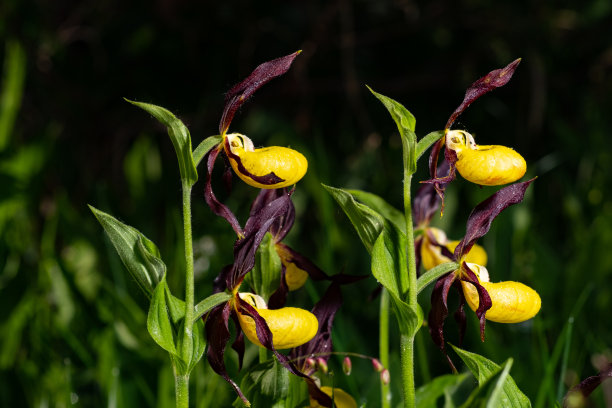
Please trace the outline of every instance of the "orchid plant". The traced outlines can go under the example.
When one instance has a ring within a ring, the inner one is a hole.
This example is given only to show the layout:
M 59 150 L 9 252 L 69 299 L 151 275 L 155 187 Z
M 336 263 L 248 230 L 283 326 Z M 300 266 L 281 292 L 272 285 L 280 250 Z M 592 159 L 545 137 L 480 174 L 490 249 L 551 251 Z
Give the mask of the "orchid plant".
M 404 174 L 404 211 L 399 211 L 372 193 L 325 186 L 350 219 L 372 259 L 371 273 L 382 287 L 380 299 L 380 358 L 332 350 L 332 323 L 342 301 L 342 287 L 365 278 L 369 275 L 327 274 L 306 257 L 283 242 L 295 222 L 296 212 L 292 200 L 295 185 L 307 173 L 307 157 L 291 148 L 277 146 L 258 148 L 247 135 L 227 132 L 238 109 L 263 85 L 288 71 L 298 52 L 262 64 L 227 93 L 218 135 L 207 137 L 193 150 L 189 130 L 174 114 L 159 106 L 128 100 L 164 124 L 175 148 L 181 176 L 185 257 L 185 271 L 168 271 L 156 246 L 138 230 L 91 206 L 128 271 L 150 300 L 147 328 L 154 341 L 168 353 L 174 370 L 177 407 L 189 407 L 189 374 L 205 354 L 209 366 L 232 386 L 238 397 L 235 405 L 276 406 L 357 407 L 355 396 L 325 382 L 330 355 L 344 353 L 344 373 L 351 373 L 351 356 L 370 359 L 381 380 L 381 407 L 391 407 L 389 360 L 389 311 L 393 306 L 400 333 L 403 403 L 407 407 L 416 406 L 418 398 L 436 398 L 446 391 L 432 382 L 416 391 L 414 379 L 414 338 L 423 325 L 424 314 L 416 296 L 430 284 L 434 284 L 428 321 L 431 338 L 446 356 L 444 322 L 448 314 L 447 296 L 452 286 L 459 291 L 460 306 L 456 315 L 463 338 L 466 317 L 463 308 L 466 302 L 480 319 L 480 334 L 484 342 L 485 320 L 515 324 L 537 315 L 541 302 L 536 291 L 519 282 L 491 282 L 486 266 L 486 251 L 475 242 L 488 232 L 494 219 L 506 208 L 521 201 L 533 179 L 504 187 L 476 207 L 468 218 L 465 237 L 458 241 L 449 241 L 443 231 L 430 226 L 431 217 L 444 207 L 445 190 L 458 172 L 466 179 L 480 185 L 502 185 L 516 182 L 526 173 L 526 161 L 514 150 L 501 146 L 479 146 L 467 131 L 450 129 L 457 117 L 477 98 L 509 81 L 520 59 L 474 82 L 442 131 L 431 132 L 417 142 L 414 117 L 401 104 L 373 91 L 395 120 L 402 138 Z M 191 211 L 193 187 L 199 179 L 198 166 L 205 161 L 204 200 L 214 215 L 222 217 L 237 236 L 233 248 L 233 262 L 218 272 L 211 295 L 196 303 L 194 296 L 194 272 Z M 493 406 L 529 406 L 529 402 L 509 376 L 511 360 L 500 366 L 480 356 L 452 346 L 480 382 L 464 406 L 471 406 L 486 398 Z M 220 156 L 225 164 L 222 179 L 230 190 L 232 174 L 258 190 L 244 225 L 228 206 L 219 200 L 213 190 L 214 168 Z M 329 287 L 311 311 L 286 305 L 291 301 L 290 292 L 300 289 L 308 279 L 327 282 Z M 231 377 L 224 358 L 230 341 L 242 370 L 246 338 L 259 348 L 259 365 L 246 369 L 241 381 Z M 431 176 L 412 200 L 411 181 L 419 159 L 433 145 L 428 164 Z M 184 299 L 175 296 L 166 282 L 166 274 L 183 272 L 185 279 Z M 457 385 L 466 377 L 457 375 L 450 381 Z M 452 360 L 447 356 L 450 365 L 456 373 Z M 442 164 L 438 157 L 444 148 Z

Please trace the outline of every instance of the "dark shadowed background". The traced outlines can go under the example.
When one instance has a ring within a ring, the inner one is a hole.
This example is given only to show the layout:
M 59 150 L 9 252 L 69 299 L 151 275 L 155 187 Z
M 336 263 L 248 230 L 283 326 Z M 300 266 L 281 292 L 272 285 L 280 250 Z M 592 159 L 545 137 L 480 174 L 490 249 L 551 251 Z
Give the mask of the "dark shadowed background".
M 442 128 L 473 80 L 521 56 L 522 62 L 510 84 L 476 101 L 454 125 L 472 132 L 480 144 L 503 144 L 518 150 L 528 162 L 528 177 L 538 176 L 524 203 L 502 214 L 482 243 L 489 253 L 492 280 L 518 280 L 536 288 L 543 300 L 542 310 L 534 320 L 518 325 L 487 324 L 487 342 L 480 343 L 475 315 L 470 313 L 464 346 L 499 363 L 513 356 L 512 376 L 537 407 L 550 406 L 571 386 L 612 359 L 611 295 L 612 245 L 612 152 L 608 138 L 612 124 L 612 3 L 606 0 L 564 2 L 466 0 L 462 1 L 360 0 L 250 2 L 144 1 L 36 1 L 4 0 L 0 5 L 0 58 L 4 65 L 0 104 L 0 406 L 173 406 L 171 365 L 146 333 L 146 300 L 124 269 L 86 204 L 92 204 L 142 231 L 158 245 L 168 266 L 171 290 L 181 293 L 182 242 L 178 169 L 169 137 L 154 119 L 121 99 L 125 98 L 162 105 L 180 117 L 190 129 L 194 145 L 217 132 L 225 92 L 262 62 L 302 49 L 289 73 L 262 88 L 239 112 L 229 130 L 247 134 L 258 145 L 289 145 L 307 155 L 310 170 L 294 194 L 299 219 L 288 241 L 328 272 L 369 273 L 369 258 L 347 219 L 319 184 L 370 190 L 399 207 L 402 199 L 401 143 L 392 119 L 364 85 L 403 103 L 416 116 L 418 137 Z M 205 206 L 201 182 L 193 190 L 197 301 L 210 294 L 212 279 L 231 260 L 233 232 Z M 335 327 L 336 348 L 376 356 L 378 302 L 367 300 L 377 283 L 371 278 L 345 290 L 345 300 Z M 448 208 L 441 222 L 452 238 L 461 238 L 470 209 L 496 189 L 475 187 L 461 179 L 449 187 Z M 201 363 L 194 374 L 192 401 L 199 406 L 229 406 L 234 396 L 226 384 Z M 378 382 L 367 361 L 355 361 L 352 376 L 336 375 L 358 401 L 378 404 Z M 417 384 L 451 371 L 423 329 L 418 344 Z M 243 220 L 257 191 L 236 181 L 231 197 L 223 197 Z M 324 287 L 310 284 L 290 300 L 309 309 Z M 458 343 L 455 325 L 448 323 L 448 340 Z M 601 389 L 593 396 L 595 406 L 606 406 Z M 392 384 L 398 383 L 399 371 L 391 366 Z M 423 160 L 416 180 L 427 178 Z M 427 312 L 428 292 L 420 300 Z M 246 357 L 257 357 L 253 347 Z

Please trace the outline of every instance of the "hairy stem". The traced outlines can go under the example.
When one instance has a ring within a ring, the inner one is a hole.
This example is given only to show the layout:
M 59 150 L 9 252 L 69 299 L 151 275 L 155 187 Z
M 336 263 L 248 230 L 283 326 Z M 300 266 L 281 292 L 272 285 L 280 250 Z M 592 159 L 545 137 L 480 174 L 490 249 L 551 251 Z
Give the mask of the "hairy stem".
M 379 313 L 379 356 L 381 364 L 387 369 L 389 366 L 389 305 L 390 307 L 389 295 L 386 289 L 382 288 Z M 381 408 L 390 408 L 391 404 L 391 399 L 390 384 L 384 384 L 381 380 Z
M 407 245 L 406 252 L 408 267 L 408 288 L 402 288 L 403 291 L 407 289 L 407 302 L 410 308 L 416 312 L 418 308 L 417 297 L 417 277 L 415 253 L 411 201 L 411 182 L 412 176 L 409 171 L 406 163 L 404 163 L 404 213 L 406 225 L 406 239 Z M 401 356 L 402 378 L 404 401 L 404 407 L 415 407 L 414 360 L 414 335 L 401 334 Z
M 189 374 L 183 375 L 178 374 L 175 367 L 174 373 L 175 375 L 175 384 L 176 406 L 178 408 L 189 408 Z

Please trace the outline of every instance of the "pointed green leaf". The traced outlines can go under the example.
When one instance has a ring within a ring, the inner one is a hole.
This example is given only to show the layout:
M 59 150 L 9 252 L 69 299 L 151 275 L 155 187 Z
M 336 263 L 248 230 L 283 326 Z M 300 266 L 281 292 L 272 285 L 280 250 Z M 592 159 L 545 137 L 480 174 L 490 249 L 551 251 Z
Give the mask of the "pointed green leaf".
M 405 234 L 406 230 L 406 224 L 404 214 L 378 195 L 369 192 L 358 190 L 347 190 L 350 194 L 362 203 L 374 210 L 391 222 Z
M 463 373 L 459 374 L 450 374 L 441 376 L 434 379 L 433 380 L 417 389 L 415 397 L 416 401 L 416 406 L 424 408 L 435 408 L 438 406 L 436 402 L 441 397 L 447 393 L 452 395 L 456 389 L 461 385 L 469 375 L 468 373 Z
M 151 336 L 158 345 L 175 356 L 177 353 L 174 341 L 174 336 L 166 299 L 167 287 L 165 276 L 156 287 L 153 293 L 147 318 L 147 328 Z
M 501 367 L 493 362 L 480 355 L 463 350 L 451 344 L 454 350 L 464 362 L 481 386 L 491 377 L 495 374 L 501 371 Z M 494 406 L 503 408 L 508 407 L 531 407 L 531 403 L 527 397 L 521 392 L 514 381 L 511 376 L 507 375 L 504 379 L 502 388 L 499 399 L 499 404 Z
M 404 166 L 410 175 L 416 173 L 416 153 L 417 149 L 416 134 L 414 133 L 416 121 L 414 117 L 404 106 L 390 98 L 387 97 L 374 91 L 368 87 L 369 90 L 380 100 L 390 113 L 398 128 L 401 137 L 403 148 L 403 154 Z
M 257 365 L 250 369 L 244 376 L 241 382 L 240 386 L 243 391 L 248 397 L 253 407 L 270 407 L 283 406 L 284 404 L 275 405 L 287 397 L 289 389 L 289 372 L 275 359 L 271 359 Z M 235 407 L 243 407 L 242 401 L 238 398 L 234 404 Z
M 179 164 L 181 179 L 191 185 L 195 184 L 198 178 L 196 167 L 192 153 L 191 137 L 189 131 L 182 121 L 169 111 L 162 107 L 151 104 L 133 101 L 125 99 L 128 102 L 146 111 L 167 127 L 167 130 L 175 149 Z
M 246 276 L 245 280 L 250 287 L 267 302 L 272 294 L 278 289 L 280 281 L 282 267 L 280 258 L 276 252 L 274 239 L 270 233 L 266 233 L 262 242 L 257 251 L 256 263 L 254 269 Z
M 166 267 L 161 258 L 159 252 L 155 244 L 134 228 L 122 223 L 110 215 L 91 206 L 89 207 L 103 227 L 113 245 L 117 251 L 123 263 L 129 272 L 146 294 L 150 298 L 154 289 L 163 278 L 166 272 Z
M 416 159 L 418 160 L 425 152 L 428 148 L 434 144 L 444 136 L 444 131 L 435 131 L 430 133 L 425 136 L 417 143 L 416 152 Z
M 346 190 L 335 188 L 321 184 L 328 191 L 341 207 L 353 225 L 366 249 L 371 253 L 374 243 L 380 234 L 384 226 L 384 218 L 378 213 L 367 206 L 356 201 L 352 195 Z
M 196 320 L 201 320 L 202 316 L 216 306 L 229 300 L 232 296 L 225 292 L 221 292 L 212 295 L 199 302 L 195 307 L 194 318 Z
M 193 159 L 196 167 L 197 167 L 205 155 L 214 147 L 219 145 L 223 140 L 222 136 L 218 135 L 214 135 L 216 136 L 211 136 L 203 140 L 196 148 L 193 153 Z
M 440 277 L 452 271 L 459 269 L 460 265 L 454 262 L 449 262 L 438 265 L 421 275 L 417 280 L 417 293 L 419 293 L 431 283 L 435 281 Z
M 372 252 L 372 272 L 375 278 L 388 290 L 401 333 L 410 336 L 414 336 L 423 323 L 423 312 L 419 306 L 415 311 L 403 300 L 407 297 L 408 285 L 406 251 L 407 240 L 404 234 L 392 224 L 388 223 L 383 231 L 375 242 Z
M 181 375 L 188 375 L 193 369 L 202 357 L 206 347 L 206 340 L 204 334 L 204 321 L 200 319 L 194 323 L 192 329 L 191 347 L 188 356 L 171 356 L 174 362 L 174 366 Z M 181 352 L 183 351 L 184 331 L 184 327 L 182 323 L 178 330 L 178 340 L 175 348 Z
M 460 408 L 494 408 L 507 406 L 508 401 L 503 399 L 502 395 L 503 386 L 505 382 L 509 377 L 508 373 L 512 365 L 512 359 L 509 359 L 496 373 L 491 376 L 482 384 L 472 392 L 464 404 L 462 404 Z

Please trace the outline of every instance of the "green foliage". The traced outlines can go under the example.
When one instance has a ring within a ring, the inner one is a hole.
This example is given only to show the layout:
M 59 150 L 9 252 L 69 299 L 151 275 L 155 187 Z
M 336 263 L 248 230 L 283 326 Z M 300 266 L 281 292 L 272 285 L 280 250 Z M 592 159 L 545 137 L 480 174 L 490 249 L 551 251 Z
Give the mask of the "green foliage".
M 445 407 L 449 408 L 449 405 L 453 403 L 449 401 L 451 396 L 460 385 L 469 377 L 469 373 L 462 373 L 460 374 L 450 374 L 437 377 L 416 390 L 416 405 L 421 408 L 434 408 L 438 406 L 437 402 L 440 397 L 445 396 L 446 402 Z
M 512 365 L 512 360 L 510 360 L 501 367 L 493 362 L 477 354 L 466 351 L 452 345 L 453 350 L 457 353 L 477 380 L 479 384 L 479 389 L 470 397 L 470 401 L 482 401 L 478 403 L 472 402 L 466 406 L 481 406 L 482 403 L 491 400 L 494 405 L 485 405 L 488 407 L 532 407 L 529 399 L 520 391 L 515 382 L 508 374 L 509 370 Z M 483 392 L 489 397 L 483 398 Z
M 12 136 L 13 128 L 21 103 L 25 79 L 25 74 L 26 56 L 24 48 L 18 41 L 12 40 L 6 42 L 6 47 L 4 65 L 4 76 L 0 90 L 0 153 L 7 147 Z
M 270 233 L 267 232 L 257 252 L 256 264 L 254 268 L 245 278 L 246 283 L 260 296 L 267 302 L 269 298 L 279 287 L 281 274 L 281 261 L 275 249 L 275 243 Z
M 159 121 L 167 127 L 168 133 L 174 146 L 179 164 L 181 179 L 189 185 L 194 185 L 198 178 L 196 166 L 192 152 L 191 137 L 188 129 L 176 116 L 166 109 L 152 104 L 132 101 L 126 99 L 126 101 L 146 111 L 155 117 Z

